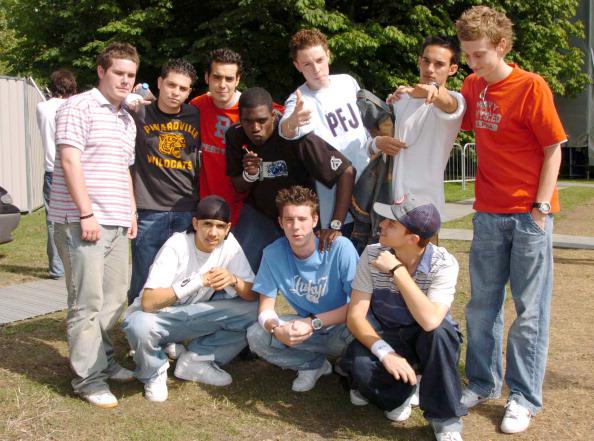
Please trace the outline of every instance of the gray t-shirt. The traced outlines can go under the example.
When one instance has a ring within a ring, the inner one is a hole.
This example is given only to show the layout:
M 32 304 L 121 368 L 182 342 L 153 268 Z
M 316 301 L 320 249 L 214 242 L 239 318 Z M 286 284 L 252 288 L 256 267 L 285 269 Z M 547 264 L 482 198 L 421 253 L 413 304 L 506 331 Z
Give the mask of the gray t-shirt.
M 198 201 L 197 158 L 200 141 L 200 123 L 198 108 L 183 103 L 179 114 L 167 114 L 159 110 L 157 104 L 154 103 L 146 107 L 144 118 L 139 115 L 133 115 L 137 126 L 136 149 L 136 161 L 133 167 L 134 187 L 137 208 L 162 211 L 191 211 Z

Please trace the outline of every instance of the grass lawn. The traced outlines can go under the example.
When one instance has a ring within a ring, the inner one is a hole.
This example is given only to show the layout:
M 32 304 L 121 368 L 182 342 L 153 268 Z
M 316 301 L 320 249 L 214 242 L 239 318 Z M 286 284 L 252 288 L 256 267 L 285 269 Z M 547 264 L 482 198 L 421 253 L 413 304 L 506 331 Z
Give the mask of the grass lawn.
M 7 244 L 0 245 L 0 287 L 42 279 L 47 277 L 47 258 L 45 248 L 46 235 L 45 222 L 45 213 L 42 209 L 29 214 L 22 215 L 20 224 L 14 233 L 15 240 Z M 574 187 L 563 188 L 559 193 L 562 209 L 556 216 L 556 220 L 564 219 L 568 212 L 594 198 L 594 188 Z M 465 190 L 462 190 L 461 183 L 445 183 L 445 196 L 447 202 L 452 202 L 474 198 L 474 182 L 468 182 Z M 443 228 L 472 229 L 472 214 L 468 216 L 445 223 Z M 570 181 L 581 183 L 590 181 Z
M 445 201 L 449 203 L 450 202 L 455 202 L 463 200 L 470 199 L 474 198 L 474 182 L 471 181 L 466 183 L 465 189 L 462 189 L 462 184 L 457 182 L 450 182 L 444 183 L 444 187 Z
M 0 245 L 0 287 L 47 278 L 46 232 L 45 217 L 45 211 L 41 209 L 29 214 L 23 214 L 18 227 L 13 233 L 14 241 Z
M 353 407 L 337 375 L 322 378 L 315 389 L 302 395 L 289 390 L 295 373 L 272 366 L 260 360 L 249 361 L 234 360 L 227 368 L 235 381 L 228 387 L 216 388 L 174 379 L 171 370 L 168 383 L 170 398 L 166 403 L 154 404 L 144 400 L 141 383 L 115 384 L 111 387 L 121 404 L 114 410 L 99 410 L 72 395 L 65 334 L 65 313 L 61 312 L 0 327 L 0 425 L 0 440 L 231 440 L 363 440 L 367 441 L 434 440 L 420 409 L 413 410 L 412 418 L 403 423 L 391 423 L 373 406 Z M 591 298 L 591 284 L 594 279 L 594 251 L 555 250 L 555 287 L 548 370 L 545 379 L 546 410 L 536 418 L 527 432 L 515 438 L 523 440 L 589 439 L 594 412 L 591 404 L 593 351 L 590 338 L 594 334 Z M 42 210 L 23 217 L 14 242 L 0 246 L 0 284 L 5 285 L 46 277 L 44 214 Z M 481 406 L 464 419 L 464 440 L 510 440 L 509 436 L 498 431 L 507 389 L 501 398 Z M 470 243 L 444 240 L 440 243 L 456 256 L 460 265 L 460 275 L 452 315 L 464 327 L 464 306 L 469 299 L 468 257 Z M 564 211 L 594 200 L 594 189 L 573 188 L 560 191 Z M 121 330 L 114 331 L 116 356 L 126 367 L 133 368 L 133 362 L 125 356 L 127 344 Z M 513 319 L 513 301 L 506 303 L 506 325 Z M 459 369 L 463 369 L 464 346 Z
M 555 215 L 555 221 L 559 221 L 566 218 L 567 214 L 577 207 L 586 203 L 594 199 L 594 188 L 582 187 L 566 187 L 559 191 L 559 195 L 561 211 Z M 447 183 L 445 187 L 447 202 L 453 202 L 474 197 L 474 185 L 472 185 L 472 194 L 467 197 L 457 197 L 460 195 L 466 195 L 469 193 L 461 191 L 461 184 L 457 183 Z M 472 229 L 472 213 L 470 215 L 444 223 L 442 227 L 450 229 Z M 451 199 L 448 201 L 448 194 Z M 580 181 L 582 183 L 589 181 Z

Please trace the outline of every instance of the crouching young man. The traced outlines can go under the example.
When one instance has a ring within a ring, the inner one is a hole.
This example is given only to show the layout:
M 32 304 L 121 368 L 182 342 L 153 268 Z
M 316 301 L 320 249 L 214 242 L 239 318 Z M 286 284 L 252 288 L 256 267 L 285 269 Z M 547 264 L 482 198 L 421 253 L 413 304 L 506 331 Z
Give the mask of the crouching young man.
M 323 251 L 318 250 L 319 241 L 313 230 L 318 221 L 318 203 L 316 194 L 310 189 L 298 186 L 278 191 L 276 199 L 280 224 L 286 236 L 277 240 L 265 249 L 253 289 L 260 294 L 259 321 L 248 329 L 248 341 L 252 350 L 265 360 L 282 368 L 295 370 L 299 373 L 292 386 L 294 392 L 305 392 L 311 390 L 321 376 L 332 373 L 332 367 L 327 358 L 340 356 L 352 338 L 345 324 L 346 315 L 351 289 L 351 283 L 355 273 L 358 255 L 352 243 L 344 237 L 339 237 Z M 279 290 L 298 314 L 279 317 L 275 311 L 276 297 Z
M 460 403 L 461 383 L 457 368 L 461 340 L 457 325 L 448 313 L 454 296 L 459 264 L 446 250 L 430 243 L 429 239 L 438 232 L 440 225 L 439 213 L 435 206 L 409 195 L 403 202 L 391 205 L 374 203 L 374 211 L 385 218 L 381 223 L 380 243 L 367 246 L 361 257 L 352 287 L 352 296 L 347 319 L 348 327 L 356 339 L 349 347 L 340 367 L 349 375 L 351 382 L 351 401 L 356 405 L 365 405 L 369 401 L 385 411 L 388 418 L 395 421 L 405 421 L 411 414 L 410 402 L 417 381 L 414 366 L 423 374 L 420 389 L 420 407 L 433 427 L 437 440 L 461 440 L 461 417 L 468 412 Z
M 254 275 L 238 243 L 229 230 L 230 209 L 225 200 L 217 196 L 209 196 L 199 202 L 193 214 L 191 229 L 186 233 L 176 233 L 166 242 L 157 255 L 141 294 L 128 309 L 124 322 L 124 330 L 133 350 L 137 378 L 145 384 L 145 398 L 151 401 L 166 401 L 168 394 L 166 382 L 169 363 L 163 349 L 167 344 L 193 339 L 178 359 L 174 375 L 179 378 L 222 387 L 231 383 L 232 377 L 218 366 L 230 361 L 247 346 L 246 329 L 256 321 L 257 304 L 251 291 Z

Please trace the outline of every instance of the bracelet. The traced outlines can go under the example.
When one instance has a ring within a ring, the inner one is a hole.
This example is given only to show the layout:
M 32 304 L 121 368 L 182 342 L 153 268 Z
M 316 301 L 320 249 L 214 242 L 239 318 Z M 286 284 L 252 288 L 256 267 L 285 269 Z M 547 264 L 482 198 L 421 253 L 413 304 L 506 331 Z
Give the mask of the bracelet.
M 79 219 L 82 220 L 88 219 L 94 216 L 94 213 L 92 212 L 89 214 L 84 216 L 80 216 Z
M 404 266 L 404 264 L 400 263 L 399 263 L 390 270 L 389 271 L 393 276 L 395 272 L 395 271 L 399 269 L 399 268 Z
M 257 181 L 259 177 L 256 173 L 256 175 L 251 175 L 246 172 L 246 170 L 244 170 L 242 174 L 243 178 L 246 182 L 253 183 Z

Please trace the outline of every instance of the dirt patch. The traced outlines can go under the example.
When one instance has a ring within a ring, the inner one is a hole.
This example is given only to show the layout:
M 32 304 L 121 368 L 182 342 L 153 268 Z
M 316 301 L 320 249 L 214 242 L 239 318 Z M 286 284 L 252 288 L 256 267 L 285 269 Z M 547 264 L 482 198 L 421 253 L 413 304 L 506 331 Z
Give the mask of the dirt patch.
M 513 436 L 518 440 L 593 440 L 594 420 L 594 408 L 591 403 L 594 392 L 594 287 L 594 250 L 572 250 L 554 249 L 554 290 L 552 302 L 549 354 L 544 386 L 544 410 L 534 418 L 526 433 Z M 509 440 L 511 436 L 500 433 L 499 428 L 508 391 L 504 386 L 501 399 L 486 403 L 472 410 L 464 420 L 464 440 Z M 555 221 L 554 233 L 594 237 L 594 198 L 564 214 L 561 219 Z M 469 295 L 468 255 L 469 245 L 460 242 L 444 241 L 444 245 L 453 251 L 460 263 L 458 295 L 463 297 Z M 516 315 L 509 291 L 505 307 L 505 327 L 507 332 Z M 458 298 L 452 312 L 465 328 L 463 304 Z
M 544 410 L 534 418 L 528 430 L 522 434 L 513 437 L 519 440 L 591 440 L 594 427 L 594 409 L 592 405 L 592 398 L 594 390 L 594 345 L 591 340 L 594 333 L 594 310 L 592 296 L 592 285 L 594 281 L 594 251 L 576 250 L 554 250 L 555 278 L 552 304 L 549 354 L 544 386 Z M 509 440 L 510 436 L 499 433 L 499 424 L 504 412 L 503 408 L 508 391 L 504 389 L 502 399 L 487 403 L 472 410 L 469 416 L 465 418 L 465 440 Z M 506 330 L 516 316 L 512 301 L 508 300 L 505 309 Z
M 59 313 L 0 328 L 0 440 L 41 439 L 82 440 L 288 440 L 434 440 L 433 435 L 419 409 L 415 409 L 411 418 L 403 424 L 389 423 L 378 409 L 371 406 L 353 408 L 336 375 L 324 377 L 313 391 L 303 394 L 291 393 L 290 388 L 295 373 L 277 368 L 261 361 L 234 361 L 227 368 L 235 381 L 227 388 L 214 388 L 174 379 L 171 370 L 169 382 L 170 399 L 160 405 L 149 403 L 142 397 L 142 384 L 113 385 L 112 389 L 120 401 L 120 407 L 111 411 L 101 411 L 72 396 L 65 338 L 65 313 Z M 507 389 L 503 391 L 501 399 L 486 403 L 472 410 L 464 420 L 464 437 L 465 441 L 504 440 L 591 440 L 594 427 L 594 343 L 594 250 L 554 250 L 555 276 L 551 323 L 549 357 L 544 387 L 544 411 L 535 418 L 526 432 L 512 437 L 499 431 Z M 441 244 L 455 254 L 461 264 L 458 290 L 452 313 L 465 330 L 464 307 L 469 297 L 468 264 L 469 243 L 444 240 Z M 557 223 L 555 231 L 569 234 L 568 226 L 578 235 L 593 234 L 592 204 L 587 204 Z M 116 335 L 117 354 L 127 367 L 132 367 L 131 361 L 122 357 L 127 345 L 119 330 Z M 508 298 L 505 308 L 506 329 L 515 316 L 513 304 Z

